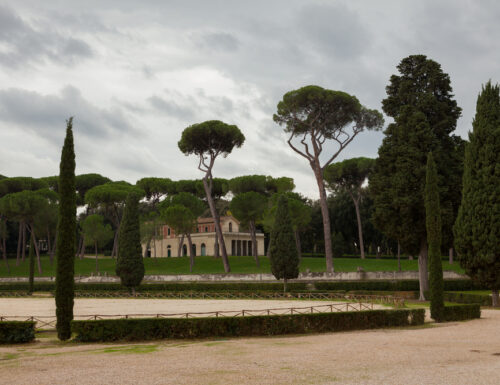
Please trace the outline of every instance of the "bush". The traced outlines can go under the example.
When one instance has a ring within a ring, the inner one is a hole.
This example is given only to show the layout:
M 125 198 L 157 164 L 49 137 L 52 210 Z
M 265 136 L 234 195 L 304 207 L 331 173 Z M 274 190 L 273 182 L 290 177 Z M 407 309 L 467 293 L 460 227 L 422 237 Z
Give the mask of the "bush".
M 256 336 L 331 332 L 400 326 L 421 325 L 424 321 L 425 309 L 377 310 L 354 312 L 289 315 L 238 317 L 208 318 L 175 319 L 171 318 L 98 320 L 94 321 L 72 321 L 72 331 L 77 334 L 76 340 L 87 342 L 154 340 L 168 338 L 196 338 L 219 337 Z
M 458 303 L 465 304 L 479 304 L 482 306 L 492 306 L 492 300 L 491 296 L 487 295 L 475 294 L 465 293 L 445 292 L 444 297 L 445 301 Z
M 33 341 L 35 337 L 35 322 L 31 321 L 0 321 L 0 343 L 3 344 L 24 343 Z
M 461 304 L 457 305 L 448 305 L 444 307 L 443 322 L 467 320 L 471 319 L 480 318 L 481 312 L 479 304 Z

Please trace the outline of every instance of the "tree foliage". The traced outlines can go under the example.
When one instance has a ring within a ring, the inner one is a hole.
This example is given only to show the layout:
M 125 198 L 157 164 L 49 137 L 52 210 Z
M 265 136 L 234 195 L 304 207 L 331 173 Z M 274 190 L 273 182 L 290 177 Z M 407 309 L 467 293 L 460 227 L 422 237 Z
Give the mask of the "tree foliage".
M 110 179 L 99 174 L 95 173 L 90 173 L 88 174 L 81 174 L 76 176 L 75 181 L 76 188 L 77 194 L 77 205 L 81 206 L 85 204 L 85 196 L 88 191 L 94 187 L 102 185 L 111 181 Z
M 113 231 L 110 225 L 104 223 L 104 217 L 98 214 L 93 214 L 86 217 L 83 221 L 81 225 L 84 236 L 84 241 L 86 246 L 93 246 L 95 250 L 96 266 L 96 271 L 99 271 L 98 266 L 98 249 L 108 242 L 113 238 Z
M 139 286 L 144 276 L 145 271 L 141 245 L 139 216 L 138 207 L 139 197 L 132 191 L 127 197 L 122 221 L 119 232 L 119 237 L 118 256 L 116 266 L 116 273 L 120 278 L 121 284 L 127 288 L 133 293 L 135 293 L 135 288 Z
M 72 125 L 72 117 L 67 122 L 66 135 L 61 155 L 59 182 L 58 190 L 60 195 L 57 244 L 56 248 L 57 256 L 56 283 L 55 297 L 57 322 L 56 326 L 59 340 L 68 340 L 71 336 L 71 328 L 70 323 L 73 318 L 74 292 L 74 264 L 76 236 L 76 197 L 75 174 L 75 158 Z
M 500 166 L 499 158 L 500 150 L 500 87 L 489 82 L 483 87 L 477 100 L 476 113 L 473 123 L 473 130 L 469 134 L 469 143 L 466 147 L 464 167 L 462 202 L 454 228 L 455 238 L 455 244 L 461 265 L 470 277 L 493 290 L 493 301 L 498 306 L 498 291 L 500 287 Z
M 438 177 L 435 163 L 431 151 L 428 156 L 426 171 L 425 200 L 426 218 L 426 225 L 428 248 L 429 261 L 430 305 L 431 317 L 438 322 L 444 321 L 444 305 L 443 292 L 444 288 L 441 255 L 441 243 L 442 239 L 441 234 L 441 217 L 440 202 L 438 186 Z
M 287 196 L 281 195 L 278 200 L 275 220 L 271 234 L 269 258 L 270 256 L 271 271 L 277 280 L 284 279 L 284 289 L 286 292 L 286 283 L 288 279 L 297 278 L 299 273 L 299 259 L 294 239 L 293 229 L 290 220 Z

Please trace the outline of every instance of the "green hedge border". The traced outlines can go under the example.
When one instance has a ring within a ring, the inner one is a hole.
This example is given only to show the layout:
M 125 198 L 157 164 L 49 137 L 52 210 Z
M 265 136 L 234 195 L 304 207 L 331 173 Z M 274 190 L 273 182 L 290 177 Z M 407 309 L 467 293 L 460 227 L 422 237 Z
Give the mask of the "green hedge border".
M 492 300 L 491 296 L 487 295 L 476 294 L 466 293 L 460 293 L 446 292 L 442 295 L 445 301 L 458 303 L 465 304 L 479 304 L 483 306 L 492 306 Z
M 201 291 L 205 292 L 210 291 L 283 291 L 283 284 L 280 282 L 257 282 L 259 283 L 245 282 L 222 283 L 216 282 L 171 282 L 167 283 L 144 283 L 136 291 Z M 390 291 L 419 291 L 419 285 L 418 280 L 401 280 L 397 281 L 391 280 L 369 280 L 365 281 L 339 281 L 307 282 L 294 282 L 288 284 L 289 290 L 294 291 L 305 291 L 310 290 L 309 285 L 313 285 L 317 291 L 346 290 L 344 291 L 363 290 Z M 75 290 L 86 291 L 102 290 L 119 291 L 123 291 L 123 287 L 118 283 L 75 283 Z M 455 291 L 478 290 L 482 288 L 475 285 L 471 280 L 463 279 L 459 280 L 444 280 L 444 290 L 449 291 Z M 29 286 L 27 282 L 17 283 L 0 283 L 0 291 L 27 291 Z M 54 282 L 35 282 L 34 291 L 52 291 L 56 288 Z
M 481 314 L 480 304 L 458 304 L 456 305 L 446 305 L 444 308 L 444 317 L 443 322 L 460 321 L 480 318 Z
M 95 321 L 72 321 L 72 332 L 76 334 L 75 340 L 85 342 L 134 341 L 153 340 L 170 338 L 174 339 L 220 337 L 265 336 L 295 334 L 320 333 L 402 326 L 419 325 L 424 323 L 425 309 L 403 309 L 401 310 L 375 310 L 355 312 L 263 316 L 183 319 L 165 318 L 99 320 Z
M 4 344 L 25 343 L 33 341 L 35 338 L 35 322 L 31 321 L 0 321 L 0 344 Z

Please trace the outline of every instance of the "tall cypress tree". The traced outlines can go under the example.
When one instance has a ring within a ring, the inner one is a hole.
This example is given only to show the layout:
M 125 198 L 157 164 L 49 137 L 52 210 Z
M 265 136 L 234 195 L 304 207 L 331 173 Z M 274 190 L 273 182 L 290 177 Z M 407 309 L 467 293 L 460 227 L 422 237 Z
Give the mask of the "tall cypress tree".
M 60 166 L 59 183 L 58 189 L 60 196 L 58 228 L 58 234 L 56 248 L 57 263 L 55 296 L 56 306 L 57 325 L 56 326 L 59 340 L 68 340 L 71 336 L 71 327 L 70 323 L 73 318 L 74 294 L 74 265 L 76 234 L 76 199 L 75 176 L 75 158 L 72 125 L 73 118 L 71 116 L 67 121 L 66 136 L 62 150 Z
M 466 146 L 463 181 L 462 202 L 454 228 L 456 249 L 460 263 L 470 277 L 477 282 L 491 289 L 494 306 L 499 306 L 500 272 L 500 163 L 499 159 L 500 149 L 500 89 L 498 85 L 493 86 L 489 81 L 483 88 L 477 100 L 476 113 L 473 123 L 473 131 L 469 133 L 469 142 Z
M 426 171 L 425 200 L 427 240 L 428 244 L 430 296 L 430 307 L 431 317 L 438 322 L 443 320 L 444 307 L 443 292 L 444 287 L 443 282 L 443 275 L 441 257 L 441 244 L 442 240 L 441 233 L 441 216 L 437 170 L 431 151 L 428 156 Z
M 119 232 L 118 255 L 116 267 L 116 274 L 120 277 L 122 285 L 129 289 L 135 295 L 135 289 L 141 282 L 144 276 L 145 271 L 142 253 L 140 233 L 139 211 L 138 207 L 139 201 L 138 197 L 133 193 L 129 193 L 126 202 L 122 221 Z
M 287 196 L 281 195 L 278 201 L 273 228 L 272 227 L 269 249 L 270 247 L 270 255 L 271 271 L 277 280 L 284 278 L 284 292 L 287 288 L 287 280 L 297 278 L 299 273 L 299 260 L 292 226 L 289 213 Z

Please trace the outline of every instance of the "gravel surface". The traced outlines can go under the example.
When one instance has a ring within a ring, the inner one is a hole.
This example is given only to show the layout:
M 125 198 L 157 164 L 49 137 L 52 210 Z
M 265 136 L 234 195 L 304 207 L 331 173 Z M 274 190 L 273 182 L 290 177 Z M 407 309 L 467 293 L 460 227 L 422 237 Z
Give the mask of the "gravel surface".
M 0 347 L 0 383 L 13 384 L 263 384 L 496 384 L 500 381 L 500 310 L 483 310 L 481 319 L 464 322 L 432 324 L 417 328 L 401 328 L 324 334 L 266 338 L 257 338 L 160 341 L 129 344 L 82 344 L 57 342 L 51 333 L 32 344 Z

